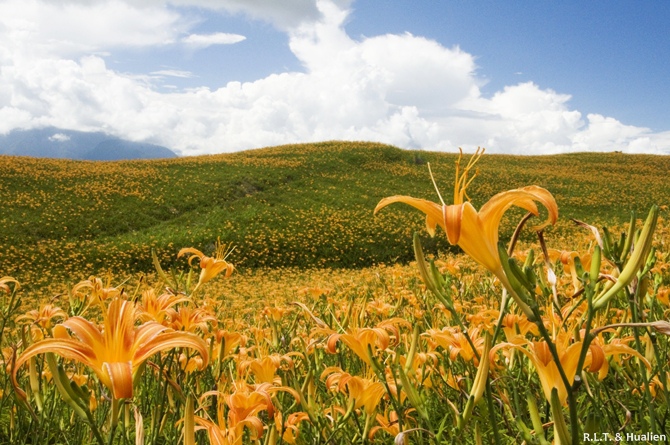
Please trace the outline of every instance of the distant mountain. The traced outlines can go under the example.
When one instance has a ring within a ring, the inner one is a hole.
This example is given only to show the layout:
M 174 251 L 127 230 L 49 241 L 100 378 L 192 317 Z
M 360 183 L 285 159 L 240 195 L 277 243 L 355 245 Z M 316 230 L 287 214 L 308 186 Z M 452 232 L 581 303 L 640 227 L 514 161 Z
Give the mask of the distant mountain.
M 0 135 L 0 154 L 52 158 L 62 158 L 82 160 L 116 160 L 139 159 L 172 158 L 177 156 L 173 151 L 165 147 L 151 144 L 128 141 L 100 132 L 93 133 L 59 129 L 54 127 L 28 130 L 15 130 L 5 135 Z

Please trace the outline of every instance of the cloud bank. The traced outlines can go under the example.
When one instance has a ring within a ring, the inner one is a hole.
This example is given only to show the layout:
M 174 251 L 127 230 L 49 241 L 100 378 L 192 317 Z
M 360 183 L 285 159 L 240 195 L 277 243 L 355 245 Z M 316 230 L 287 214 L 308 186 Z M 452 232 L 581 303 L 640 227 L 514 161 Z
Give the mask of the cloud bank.
M 279 3 L 274 0 L 184 0 L 172 2 L 170 7 L 159 1 L 71 1 L 11 0 L 0 3 L 0 133 L 19 128 L 47 126 L 86 131 L 105 131 L 120 137 L 165 145 L 184 155 L 226 152 L 289 143 L 329 140 L 372 140 L 409 148 L 436 150 L 472 149 L 483 145 L 489 152 L 535 154 L 583 151 L 670 153 L 670 132 L 655 133 L 646 128 L 630 126 L 606 116 L 582 113 L 569 107 L 570 96 L 529 82 L 508 86 L 489 97 L 482 96 L 475 56 L 457 47 L 448 47 L 420 36 L 391 34 L 355 39 L 347 35 L 344 25 L 351 5 L 347 1 L 295 0 Z M 108 68 L 106 60 L 115 49 L 130 47 L 156 48 L 172 45 L 205 46 L 240 42 L 244 36 L 222 32 L 204 35 L 190 32 L 194 22 L 179 8 L 188 6 L 242 14 L 269 22 L 288 35 L 290 48 L 303 67 L 301 72 L 285 72 L 248 82 L 230 82 L 217 89 L 203 88 L 164 92 L 151 80 L 163 76 L 198 76 L 186 71 L 156 71 L 143 75 L 118 72 Z

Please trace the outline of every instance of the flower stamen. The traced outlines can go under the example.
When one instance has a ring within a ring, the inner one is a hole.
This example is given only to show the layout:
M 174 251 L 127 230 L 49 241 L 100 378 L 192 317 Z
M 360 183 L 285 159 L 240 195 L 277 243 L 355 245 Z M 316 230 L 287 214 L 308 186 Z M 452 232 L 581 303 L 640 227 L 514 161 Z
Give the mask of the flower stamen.
M 461 172 L 461 161 L 463 157 L 463 152 L 461 148 L 459 148 L 460 153 L 456 163 L 456 178 L 454 190 L 454 204 L 461 204 L 464 202 L 464 198 L 470 201 L 470 199 L 467 194 L 466 189 L 479 173 L 477 169 L 472 176 L 468 179 L 469 173 L 485 152 L 485 148 L 478 147 L 475 153 L 470 158 L 462 173 Z

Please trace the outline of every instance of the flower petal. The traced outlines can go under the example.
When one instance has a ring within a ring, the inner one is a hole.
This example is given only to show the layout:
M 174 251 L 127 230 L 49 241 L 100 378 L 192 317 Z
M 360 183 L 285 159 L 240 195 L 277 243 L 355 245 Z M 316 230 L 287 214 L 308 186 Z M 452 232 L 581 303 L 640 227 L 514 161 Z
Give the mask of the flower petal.
M 544 188 L 536 186 L 529 186 L 521 188 L 499 193 L 491 198 L 480 210 L 479 214 L 481 219 L 492 225 L 498 226 L 503 215 L 510 207 L 517 206 L 529 211 L 535 215 L 539 213 L 535 201 L 539 202 L 548 210 L 548 218 L 543 224 L 533 227 L 533 230 L 539 230 L 547 225 L 555 223 L 558 217 L 558 207 L 552 194 Z
M 209 361 L 209 355 L 207 345 L 201 338 L 193 334 L 186 332 L 169 332 L 158 335 L 135 350 L 132 362 L 135 364 L 141 363 L 157 352 L 178 347 L 184 347 L 196 349 L 203 359 L 203 367 L 207 365 Z
M 443 206 L 441 205 L 427 200 L 405 196 L 395 195 L 397 196 L 388 197 L 383 199 L 379 202 L 374 210 L 374 214 L 384 207 L 392 203 L 401 202 L 412 206 L 426 214 L 426 218 L 427 228 L 432 237 L 434 234 L 435 225 L 438 224 L 446 231 L 444 224 L 444 219 Z
M 190 253 L 199 257 L 204 257 L 205 255 L 199 250 L 191 247 L 189 248 L 183 248 L 179 251 L 177 256 L 178 258 L 182 256 L 187 253 Z
M 470 203 L 465 204 L 444 206 L 443 212 L 444 224 L 445 229 L 449 243 L 455 245 L 459 243 L 461 232 L 461 228 L 464 210 L 464 207 Z
M 75 316 L 68 319 L 60 325 L 65 327 L 72 331 L 80 341 L 89 346 L 94 350 L 99 350 L 99 348 L 104 348 L 104 339 L 98 328 L 91 322 L 79 316 Z
M 111 384 L 111 391 L 112 389 L 114 399 L 127 398 L 132 398 L 133 394 L 132 364 L 129 360 L 128 362 L 103 362 L 103 369 Z

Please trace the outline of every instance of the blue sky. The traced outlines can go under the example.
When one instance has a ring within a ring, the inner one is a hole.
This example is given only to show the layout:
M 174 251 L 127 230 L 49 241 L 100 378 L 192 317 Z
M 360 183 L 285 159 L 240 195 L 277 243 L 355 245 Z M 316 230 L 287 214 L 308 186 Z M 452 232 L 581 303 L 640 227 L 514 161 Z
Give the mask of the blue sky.
M 575 108 L 590 113 L 602 113 L 630 124 L 650 127 L 657 131 L 670 129 L 670 36 L 667 31 L 670 15 L 670 2 L 590 1 L 537 2 L 522 1 L 450 2 L 429 1 L 420 3 L 421 8 L 412 8 L 410 1 L 393 1 L 373 0 L 354 3 L 351 23 L 346 27 L 352 35 L 410 32 L 436 40 L 447 46 L 456 45 L 477 57 L 480 75 L 490 81 L 482 90 L 489 94 L 518 82 L 533 81 L 542 87 L 573 95 L 570 104 Z
M 156 0 L 78 1 L 0 0 L 0 132 L 44 126 L 87 131 L 106 131 L 120 137 L 165 145 L 184 155 L 225 152 L 278 144 L 336 139 L 381 141 L 406 148 L 449 151 L 485 146 L 490 152 L 535 154 L 580 151 L 610 151 L 670 153 L 670 35 L 665 30 L 670 20 L 670 2 L 493 2 L 349 0 L 177 0 L 168 3 Z

